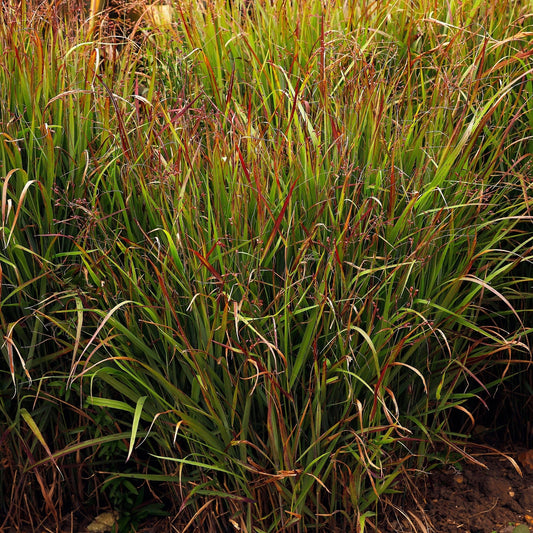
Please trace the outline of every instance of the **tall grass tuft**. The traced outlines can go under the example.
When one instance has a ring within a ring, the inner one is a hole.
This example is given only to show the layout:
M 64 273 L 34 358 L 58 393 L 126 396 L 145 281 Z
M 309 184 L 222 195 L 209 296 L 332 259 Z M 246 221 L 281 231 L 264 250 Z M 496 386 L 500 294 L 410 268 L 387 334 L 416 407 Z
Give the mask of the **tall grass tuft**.
M 10 396 L 1 396 L 9 431 L 21 441 L 32 434 L 30 459 L 16 459 L 43 484 L 56 483 L 65 460 L 83 451 L 90 467 L 104 457 L 115 474 L 106 483 L 128 482 L 131 490 L 163 484 L 175 505 L 173 524 L 205 531 L 360 531 L 380 523 L 379 504 L 401 488 L 399 480 L 465 453 L 463 445 L 475 423 L 469 400 L 480 398 L 530 360 L 532 223 L 531 204 L 531 29 L 526 2 L 365 2 L 218 1 L 175 5 L 173 24 L 162 31 L 137 24 L 136 38 L 115 54 L 104 55 L 103 40 L 85 40 L 82 26 L 75 36 L 43 19 L 12 13 L 0 26 L 4 54 L 0 59 L 0 86 L 6 87 L 0 118 L 2 125 L 2 323 L 5 382 L 12 380 Z M 472 422 L 460 434 L 453 422 L 458 413 Z M 52 430 L 74 422 L 68 434 L 54 435 Z M 61 513 L 51 500 L 48 512 Z

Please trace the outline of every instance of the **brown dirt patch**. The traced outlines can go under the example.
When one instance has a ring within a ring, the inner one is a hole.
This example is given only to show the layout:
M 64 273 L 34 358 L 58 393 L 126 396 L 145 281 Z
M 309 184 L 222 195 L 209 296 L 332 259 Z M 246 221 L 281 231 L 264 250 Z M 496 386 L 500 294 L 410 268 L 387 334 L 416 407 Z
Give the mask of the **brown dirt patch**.
M 527 462 L 530 455 L 518 457 L 519 453 L 511 453 L 507 456 L 515 460 L 522 472 L 521 476 L 510 459 L 500 455 L 486 455 L 477 457 L 487 468 L 472 464 L 463 464 L 460 469 L 453 467 L 447 467 L 434 471 L 427 476 L 424 487 L 418 487 L 422 495 L 413 498 L 411 502 L 405 501 L 397 506 L 402 509 L 384 530 L 384 533 L 408 532 L 449 533 L 518 533 L 533 532 L 533 469 L 529 469 Z

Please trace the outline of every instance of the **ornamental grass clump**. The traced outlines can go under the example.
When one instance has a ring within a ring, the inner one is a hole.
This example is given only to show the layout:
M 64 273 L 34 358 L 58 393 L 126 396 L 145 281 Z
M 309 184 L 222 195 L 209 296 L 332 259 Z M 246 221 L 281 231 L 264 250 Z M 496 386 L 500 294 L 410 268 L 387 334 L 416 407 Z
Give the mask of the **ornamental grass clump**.
M 212 531 L 364 530 L 381 522 L 379 511 L 418 472 L 467 453 L 463 446 L 475 422 L 471 400 L 481 398 L 530 359 L 531 309 L 531 35 L 525 2 L 468 2 L 443 8 L 432 1 L 409 4 L 238 1 L 175 5 L 173 26 L 162 31 L 136 26 L 136 38 L 114 55 L 100 56 L 103 40 L 84 41 L 82 26 L 75 38 L 35 20 L 32 33 L 16 14 L 2 26 L 1 84 L 14 84 L 2 106 L 3 246 L 1 250 L 4 375 L 15 398 L 1 397 L 12 435 L 29 439 L 36 458 L 24 461 L 24 476 L 36 475 L 44 487 L 56 482 L 65 463 L 108 473 L 105 484 L 94 486 L 94 495 L 120 485 L 125 493 L 139 491 L 142 485 L 160 494 L 175 527 Z M 46 511 L 59 517 L 62 511 L 50 496 Z M 57 427 L 71 428 L 58 438 Z

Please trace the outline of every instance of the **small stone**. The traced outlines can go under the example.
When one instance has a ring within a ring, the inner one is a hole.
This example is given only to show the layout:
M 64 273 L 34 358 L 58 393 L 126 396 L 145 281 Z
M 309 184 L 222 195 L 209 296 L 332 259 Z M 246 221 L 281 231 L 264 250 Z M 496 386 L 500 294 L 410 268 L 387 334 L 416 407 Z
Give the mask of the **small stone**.
M 87 531 L 94 533 L 102 533 L 107 532 L 112 530 L 115 525 L 118 518 L 118 513 L 115 511 L 111 512 L 106 512 L 99 515 L 87 526 Z

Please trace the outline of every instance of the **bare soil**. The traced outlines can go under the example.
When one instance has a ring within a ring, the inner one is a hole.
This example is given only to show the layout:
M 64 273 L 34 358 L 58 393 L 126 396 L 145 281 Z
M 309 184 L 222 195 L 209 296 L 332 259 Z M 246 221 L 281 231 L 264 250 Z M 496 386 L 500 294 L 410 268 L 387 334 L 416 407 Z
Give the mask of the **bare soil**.
M 448 533 L 522 533 L 533 532 L 533 462 L 533 451 L 526 452 L 501 455 L 495 453 L 476 456 L 476 459 L 485 464 L 487 468 L 474 464 L 463 464 L 460 469 L 456 467 L 448 467 L 433 471 L 418 488 L 418 494 L 409 501 L 404 501 L 405 508 L 401 505 L 395 517 L 382 532 L 386 533 L 409 532 Z

